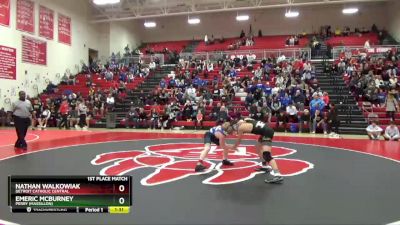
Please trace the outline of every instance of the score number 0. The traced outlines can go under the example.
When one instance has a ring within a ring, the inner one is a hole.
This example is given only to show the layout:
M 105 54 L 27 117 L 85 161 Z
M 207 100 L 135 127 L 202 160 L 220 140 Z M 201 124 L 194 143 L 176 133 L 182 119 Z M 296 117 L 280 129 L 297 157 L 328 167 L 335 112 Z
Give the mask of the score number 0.
M 123 185 L 119 185 L 118 189 L 120 193 L 121 192 L 124 192 L 125 190 L 125 186 Z M 125 203 L 125 199 L 122 197 L 120 198 L 119 199 L 119 204 L 123 205 Z

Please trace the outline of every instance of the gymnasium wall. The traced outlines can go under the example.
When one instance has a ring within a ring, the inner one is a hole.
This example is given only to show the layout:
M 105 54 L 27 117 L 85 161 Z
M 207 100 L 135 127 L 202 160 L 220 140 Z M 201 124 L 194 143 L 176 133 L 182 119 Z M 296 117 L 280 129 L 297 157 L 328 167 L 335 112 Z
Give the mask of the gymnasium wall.
M 382 2 L 370 3 L 357 4 L 360 10 L 358 14 L 354 15 L 342 15 L 343 5 L 332 5 L 299 7 L 300 16 L 296 18 L 284 18 L 285 8 L 280 8 L 266 9 L 243 12 L 250 15 L 250 20 L 243 22 L 239 22 L 235 20 L 237 12 L 225 12 L 209 14 L 200 14 L 201 23 L 197 25 L 189 25 L 187 22 L 187 16 L 180 16 L 157 18 L 153 19 L 157 22 L 157 27 L 152 29 L 144 29 L 143 20 L 138 20 L 134 21 L 137 25 L 142 27 L 141 39 L 146 42 L 151 42 L 177 40 L 203 39 L 206 32 L 210 37 L 212 33 L 216 38 L 225 37 L 237 37 L 243 28 L 247 34 L 251 23 L 255 35 L 261 28 L 264 35 L 274 35 L 299 33 L 304 31 L 308 33 L 318 30 L 321 25 L 332 25 L 333 28 L 338 27 L 342 28 L 345 24 L 351 28 L 364 26 L 370 28 L 374 22 L 379 27 L 385 26 L 387 22 L 386 7 L 388 3 Z
M 109 33 L 110 37 L 109 44 L 110 48 L 110 52 L 109 56 L 112 52 L 116 53 L 121 52 L 122 55 L 124 53 L 124 49 L 128 44 L 131 51 L 132 50 L 133 50 L 139 46 L 141 42 L 140 35 L 140 29 L 137 29 L 137 27 L 133 21 L 122 21 L 120 22 L 111 22 L 109 26 L 110 26 L 110 30 Z
M 399 42 L 400 42 L 400 13 L 399 15 L 400 9 L 400 1 L 396 0 L 392 0 L 387 6 L 388 25 L 387 29 L 388 29 L 390 34 Z
M 36 83 L 41 91 L 46 86 L 45 81 L 47 78 L 56 83 L 60 82 L 56 77 L 57 73 L 63 74 L 67 68 L 76 73 L 75 65 L 79 65 L 81 60 L 88 62 L 88 48 L 99 50 L 99 55 L 108 54 L 107 50 L 109 45 L 106 38 L 99 38 L 102 31 L 100 26 L 94 26 L 88 23 L 87 13 L 88 9 L 87 2 L 83 1 L 57 0 L 35 0 L 35 34 L 30 34 L 16 30 L 16 0 L 11 0 L 11 10 L 10 27 L 0 26 L 0 45 L 17 48 L 17 75 L 15 80 L 0 79 L 1 84 L 0 87 L 1 92 L 0 97 L 0 106 L 9 109 L 10 105 L 3 103 L 6 98 L 16 99 L 16 96 L 11 96 L 11 91 L 14 90 L 16 95 L 19 90 L 25 90 L 29 95 L 33 96 L 38 93 L 32 88 Z M 47 66 L 42 66 L 26 63 L 22 63 L 21 55 L 22 35 L 30 36 L 42 40 L 46 39 L 39 37 L 39 4 L 40 4 L 55 11 L 54 26 L 54 40 L 47 40 Z M 61 13 L 71 18 L 72 36 L 72 42 L 71 46 L 63 44 L 58 42 L 58 36 L 57 13 Z M 38 75 L 39 81 L 34 80 Z

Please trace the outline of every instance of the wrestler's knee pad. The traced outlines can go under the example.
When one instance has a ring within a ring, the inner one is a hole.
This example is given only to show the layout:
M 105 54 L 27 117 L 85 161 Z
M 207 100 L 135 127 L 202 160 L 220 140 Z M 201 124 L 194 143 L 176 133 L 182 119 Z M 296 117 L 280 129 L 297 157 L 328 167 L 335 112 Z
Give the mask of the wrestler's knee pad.
M 271 152 L 267 151 L 264 151 L 263 154 L 263 159 L 267 162 L 271 162 L 269 161 L 273 160 L 273 156 L 272 158 Z

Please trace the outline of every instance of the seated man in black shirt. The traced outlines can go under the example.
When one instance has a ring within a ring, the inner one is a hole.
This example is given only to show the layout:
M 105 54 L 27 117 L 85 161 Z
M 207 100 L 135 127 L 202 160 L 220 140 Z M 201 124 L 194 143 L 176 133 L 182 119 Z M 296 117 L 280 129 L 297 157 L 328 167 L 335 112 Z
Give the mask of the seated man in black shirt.
M 229 117 L 226 109 L 225 106 L 221 106 L 219 113 L 218 112 L 217 124 L 222 124 L 228 120 L 228 116 Z
M 283 128 L 284 131 L 287 132 L 287 129 L 288 117 L 285 112 L 284 110 L 280 110 L 279 113 L 280 114 L 277 114 L 276 128 L 279 130 L 282 130 L 279 128 Z
M 325 119 L 323 114 L 320 110 L 316 110 L 312 119 L 313 122 L 312 131 L 313 134 L 316 133 L 316 129 L 319 127 L 322 127 L 323 131 L 326 136 L 327 132 L 327 119 L 326 117 Z
M 131 107 L 127 114 L 126 121 L 125 119 L 125 124 L 126 128 L 136 128 L 138 125 L 138 121 L 139 117 L 138 112 L 134 107 Z
M 263 121 L 263 119 L 262 108 L 260 107 L 256 107 L 256 111 L 253 113 L 251 118 L 258 121 Z
M 147 115 L 144 109 L 145 108 L 139 108 L 139 112 L 138 115 L 139 117 L 138 122 L 138 126 L 140 126 L 144 128 L 147 128 Z
M 340 122 L 338 119 L 338 116 L 336 107 L 334 103 L 330 103 L 329 106 L 330 110 L 329 111 L 327 122 L 329 127 L 330 132 L 330 136 L 334 136 L 338 137 L 339 128 Z
M 213 107 L 210 115 L 211 120 L 217 120 L 218 116 L 220 111 L 221 105 L 219 102 L 217 105 Z
M 0 126 L 6 126 L 7 114 L 4 109 L 5 108 L 1 108 L 0 111 Z
M 299 124 L 299 131 L 301 134 L 306 127 L 309 129 L 310 123 L 311 118 L 310 113 L 308 109 L 305 109 L 302 113 L 299 118 L 300 119 Z

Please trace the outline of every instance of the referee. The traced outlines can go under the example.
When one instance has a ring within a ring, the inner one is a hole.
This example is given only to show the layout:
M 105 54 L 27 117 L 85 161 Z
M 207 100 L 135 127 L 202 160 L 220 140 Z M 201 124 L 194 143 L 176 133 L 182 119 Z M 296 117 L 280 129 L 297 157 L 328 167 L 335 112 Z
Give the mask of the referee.
M 20 91 L 19 94 L 19 98 L 13 105 L 13 111 L 14 123 L 16 130 L 17 136 L 18 138 L 15 144 L 15 149 L 19 148 L 25 150 L 27 150 L 27 144 L 25 140 L 25 138 L 26 134 L 31 122 L 31 112 L 34 110 L 30 101 L 26 99 L 26 94 L 24 91 Z

